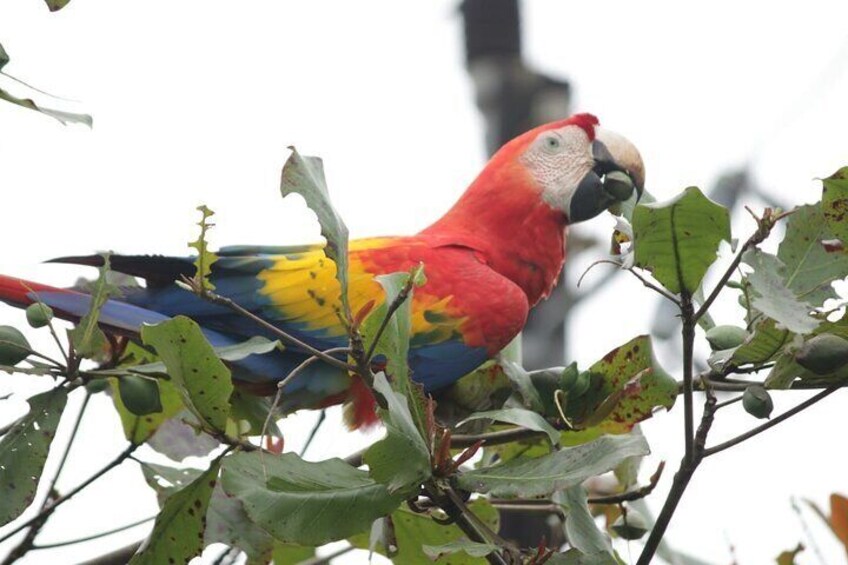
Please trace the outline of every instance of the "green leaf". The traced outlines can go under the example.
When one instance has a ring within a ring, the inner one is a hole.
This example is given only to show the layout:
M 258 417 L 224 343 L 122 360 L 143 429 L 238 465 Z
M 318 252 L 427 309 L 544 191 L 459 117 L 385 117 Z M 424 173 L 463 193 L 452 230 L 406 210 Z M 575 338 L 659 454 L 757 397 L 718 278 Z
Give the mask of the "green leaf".
M 169 496 L 156 519 L 152 532 L 142 547 L 130 561 L 130 565 L 174 563 L 186 563 L 193 557 L 200 554 L 204 546 L 204 533 L 206 522 L 205 518 L 211 495 L 216 484 L 222 456 L 213 461 L 209 468 L 185 487 Z
M 45 0 L 45 2 L 51 12 L 54 12 L 60 10 L 66 6 L 71 0 Z
M 32 99 L 23 98 L 19 98 L 0 88 L 0 100 L 4 100 L 13 104 L 38 112 L 55 119 L 64 125 L 71 123 L 80 123 L 92 128 L 93 122 L 93 118 L 87 114 L 72 113 L 53 109 L 37 105 Z
M 201 205 L 196 208 L 202 215 L 200 222 L 197 224 L 200 228 L 200 233 L 197 240 L 188 243 L 188 246 L 197 250 L 198 254 L 194 261 L 196 271 L 193 279 L 196 287 L 206 291 L 210 291 L 215 290 L 215 285 L 210 281 L 211 271 L 211 267 L 218 259 L 217 255 L 209 251 L 208 242 L 206 241 L 207 231 L 215 225 L 208 221 L 210 217 L 215 213 L 205 205 Z
M 425 434 L 427 417 L 423 398 L 423 389 L 410 378 L 408 364 L 409 341 L 412 331 L 411 325 L 412 307 L 412 291 L 410 288 L 408 296 L 388 321 L 377 345 L 374 349 L 374 356 L 384 355 L 387 362 L 386 371 L 391 377 L 392 388 L 407 399 L 414 423 L 420 434 Z M 421 280 L 424 273 L 420 265 L 409 273 L 395 273 L 376 277 L 377 282 L 382 286 L 385 292 L 385 301 L 374 311 L 369 314 L 362 325 L 361 331 L 366 348 L 370 348 L 384 321 L 389 307 L 404 291 L 411 278 Z
M 374 520 L 391 512 L 398 507 L 403 497 L 390 494 L 385 486 L 371 479 L 367 472 L 356 469 L 339 459 L 332 459 L 316 463 L 306 462 L 293 453 L 278 455 L 266 453 L 235 453 L 224 462 L 222 484 L 225 492 L 241 500 L 248 515 L 254 522 L 280 541 L 305 545 L 318 545 L 341 539 L 368 529 Z
M 230 408 L 229 399 L 233 390 L 230 371 L 216 355 L 214 350 L 203 335 L 199 326 L 192 320 L 184 316 L 178 316 L 170 320 L 151 326 L 144 325 L 141 330 L 141 336 L 144 343 L 154 348 L 166 366 L 171 377 L 179 392 L 186 407 L 204 424 L 215 430 L 224 431 Z
M 848 241 L 848 205 L 848 167 L 843 167 L 829 177 L 823 180 L 823 192 L 821 205 L 823 214 L 831 233 L 837 238 L 844 242 Z
M 327 241 L 326 254 L 336 265 L 336 277 L 341 287 L 341 299 L 345 317 L 350 317 L 350 308 L 347 294 L 348 284 L 348 230 L 341 217 L 332 206 L 324 174 L 322 161 L 319 157 L 301 156 L 294 147 L 290 147 L 292 153 L 283 167 L 280 187 L 283 198 L 292 193 L 300 193 L 309 207 L 316 213 L 321 229 L 321 233 Z
M 785 266 L 785 284 L 796 296 L 815 307 L 820 307 L 826 299 L 838 297 L 831 283 L 848 275 L 848 254 L 827 252 L 821 242 L 824 240 L 833 239 L 834 235 L 820 206 L 808 205 L 797 208 L 789 217 L 784 238 L 779 247 L 777 256 Z
M 743 256 L 743 261 L 755 270 L 747 276 L 752 293 L 752 306 L 767 316 L 773 319 L 792 332 L 800 334 L 807 334 L 814 330 L 819 324 L 818 320 L 810 316 L 813 306 L 797 296 L 795 292 L 788 286 L 788 275 L 787 268 L 778 257 L 764 252 L 756 248 L 751 248 Z
M 417 427 L 410 412 L 406 397 L 392 389 L 383 372 L 375 374 L 374 389 L 387 400 L 388 410 L 379 409 L 379 415 L 386 428 L 386 437 L 370 447 L 364 454 L 364 461 L 368 464 L 371 476 L 380 483 L 385 484 L 391 494 L 401 493 L 407 496 L 414 496 L 420 489 L 420 484 L 431 477 L 430 455 L 428 447 Z
M 558 445 L 560 437 L 560 432 L 544 419 L 542 415 L 523 408 L 514 407 L 475 413 L 464 420 L 458 425 L 462 425 L 473 420 L 487 419 L 499 422 L 509 423 L 533 430 L 543 432 L 548 435 L 551 444 Z
M 545 406 L 542 398 L 532 380 L 530 373 L 525 370 L 521 365 L 501 358 L 498 363 L 514 388 L 521 398 L 521 404 L 526 408 L 534 412 L 543 413 Z
M 3 68 L 10 60 L 10 58 L 8 54 L 3 47 L 1 43 L 0 46 L 0 70 L 1 72 Z
M 650 336 L 644 335 L 635 338 L 623 345 L 612 350 L 587 370 L 591 377 L 590 390 L 576 399 L 565 396 L 565 414 L 572 423 L 582 428 L 596 428 L 599 433 L 623 433 L 628 431 L 637 423 L 651 416 L 657 407 L 669 409 L 674 405 L 678 391 L 677 383 L 655 360 Z
M 9 430 L 0 440 L 0 493 L 0 526 L 5 525 L 20 515 L 33 501 L 42 471 L 63 410 L 67 400 L 67 391 L 63 388 L 56 388 L 27 399 L 31 410 Z
M 204 457 L 213 451 L 221 445 L 219 441 L 211 436 L 199 431 L 200 426 L 195 417 L 187 410 L 183 409 L 172 417 L 167 419 L 159 425 L 155 432 L 147 441 L 147 445 L 155 451 L 175 461 L 181 461 L 188 457 Z
M 467 539 L 459 539 L 440 545 L 422 545 L 422 551 L 433 560 L 438 561 L 441 557 L 462 552 L 473 557 L 483 557 L 499 550 L 497 545 L 474 542 Z
M 431 565 L 433 561 L 422 549 L 424 545 L 439 546 L 460 538 L 464 534 L 455 524 L 443 525 L 436 522 L 427 514 L 414 513 L 405 507 L 401 507 L 391 514 L 394 531 L 394 536 L 397 547 L 390 553 L 380 542 L 372 550 L 387 557 L 391 553 L 395 563 L 402 563 L 406 565 Z M 499 526 L 499 511 L 485 499 L 481 498 L 468 503 L 468 509 L 493 531 L 497 531 Z M 465 554 L 457 554 L 444 561 L 454 565 L 485 565 L 487 560 Z M 366 532 L 352 537 L 348 541 L 356 547 L 369 550 L 369 536 Z
M 247 340 L 237 344 L 213 348 L 216 356 L 223 361 L 238 361 L 252 355 L 265 354 L 274 350 L 280 345 L 280 341 L 272 341 L 266 338 L 259 336 L 254 336 Z M 126 369 L 126 373 L 163 374 L 167 374 L 167 368 L 164 363 L 160 361 L 131 366 Z
M 619 565 L 620 561 L 608 553 L 604 552 L 589 554 L 585 554 L 576 549 L 570 549 L 563 553 L 553 555 L 546 563 L 546 565 Z
M 244 510 L 242 503 L 236 498 L 227 496 L 220 484 L 216 484 L 212 493 L 206 517 L 206 526 L 204 538 L 205 545 L 218 542 L 233 547 L 237 547 L 246 553 L 249 559 L 268 561 L 275 550 L 275 540 L 266 532 L 253 523 L 249 518 Z M 314 552 L 313 548 L 298 548 L 311 552 L 303 557 L 310 558 Z
M 785 346 L 793 342 L 794 334 L 786 329 L 778 329 L 776 321 L 766 318 L 757 323 L 752 333 L 743 344 L 736 348 L 728 360 L 735 366 L 750 365 L 759 365 L 770 361 L 782 351 Z
M 493 496 L 518 497 L 543 496 L 581 483 L 590 477 L 612 470 L 626 458 L 650 453 L 644 437 L 632 435 L 604 436 L 592 442 L 561 450 L 539 458 L 517 458 L 502 464 L 466 472 L 458 476 L 457 483 L 460 488 L 474 492 L 489 493 Z
M 572 547 L 586 554 L 606 553 L 612 556 L 613 552 L 611 542 L 608 536 L 600 530 L 589 510 L 586 491 L 582 486 L 578 485 L 553 494 L 552 501 L 563 508 L 566 515 L 564 526 L 566 537 Z
M 715 261 L 719 243 L 723 240 L 730 242 L 731 236 L 728 209 L 711 201 L 696 187 L 689 187 L 680 195 L 669 201 L 637 205 L 633 215 L 635 264 L 652 272 L 653 276 L 666 288 L 673 293 L 687 292 L 692 295 L 699 286 L 709 266 Z
M 273 565 L 297 565 L 314 557 L 315 555 L 315 548 L 277 542 L 276 541 L 272 554 Z
M 108 281 L 108 275 L 110 268 L 109 254 L 103 254 L 104 263 L 99 269 L 99 275 L 92 292 L 88 311 L 73 330 L 69 331 L 69 338 L 77 355 L 87 358 L 92 358 L 103 352 L 106 345 L 105 335 L 99 327 L 98 322 L 101 309 L 114 290 Z
M 179 394 L 171 381 L 159 380 L 159 396 L 163 411 L 143 416 L 138 416 L 129 411 L 124 405 L 118 390 L 117 379 L 109 379 L 112 390 L 112 400 L 121 420 L 125 436 L 130 443 L 141 444 L 148 440 L 156 431 L 162 423 L 178 413 L 183 409 L 183 404 Z

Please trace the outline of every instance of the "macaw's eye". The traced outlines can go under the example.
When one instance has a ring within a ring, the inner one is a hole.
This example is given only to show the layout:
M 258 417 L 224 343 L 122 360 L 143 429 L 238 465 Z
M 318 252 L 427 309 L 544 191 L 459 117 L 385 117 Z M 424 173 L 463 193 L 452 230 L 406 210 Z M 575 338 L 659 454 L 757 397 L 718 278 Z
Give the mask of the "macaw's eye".
M 561 147 L 562 143 L 558 137 L 553 136 L 549 136 L 544 139 L 544 147 L 549 150 L 557 150 Z

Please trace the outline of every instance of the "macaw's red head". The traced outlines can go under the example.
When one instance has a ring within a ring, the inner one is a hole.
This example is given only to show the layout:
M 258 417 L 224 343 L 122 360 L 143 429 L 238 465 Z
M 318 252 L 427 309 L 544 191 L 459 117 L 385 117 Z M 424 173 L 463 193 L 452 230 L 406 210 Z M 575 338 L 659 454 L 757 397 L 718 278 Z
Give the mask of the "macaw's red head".
M 590 114 L 577 114 L 567 119 L 543 125 L 527 132 L 507 143 L 493 157 L 483 173 L 491 173 L 496 184 L 538 191 L 538 196 L 551 207 L 563 213 L 570 224 L 593 218 L 616 202 L 630 199 L 634 190 L 640 195 L 644 186 L 644 166 L 638 150 L 624 137 L 599 127 L 597 118 Z

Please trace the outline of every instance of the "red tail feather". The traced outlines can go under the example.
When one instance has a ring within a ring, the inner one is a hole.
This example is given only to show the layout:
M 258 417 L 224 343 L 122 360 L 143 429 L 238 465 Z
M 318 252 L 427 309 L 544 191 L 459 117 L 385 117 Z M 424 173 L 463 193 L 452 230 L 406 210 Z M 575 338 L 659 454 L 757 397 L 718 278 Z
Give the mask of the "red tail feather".
M 17 278 L 0 275 L 0 301 L 14 305 L 24 307 L 36 302 L 35 294 L 41 291 L 46 291 L 61 292 L 63 289 L 58 288 Z

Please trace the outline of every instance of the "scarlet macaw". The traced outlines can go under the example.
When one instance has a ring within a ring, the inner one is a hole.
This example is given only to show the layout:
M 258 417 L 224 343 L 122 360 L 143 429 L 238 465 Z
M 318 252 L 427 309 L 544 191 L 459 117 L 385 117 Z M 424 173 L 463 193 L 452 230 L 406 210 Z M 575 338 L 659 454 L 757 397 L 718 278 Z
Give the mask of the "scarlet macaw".
M 414 292 L 409 362 L 413 378 L 431 393 L 448 386 L 498 353 L 523 329 L 529 309 L 550 293 L 564 264 L 566 225 L 592 218 L 623 196 L 608 193 L 601 177 L 612 171 L 626 172 L 640 194 L 644 183 L 644 168 L 637 149 L 624 138 L 599 127 L 596 117 L 583 114 L 540 126 L 508 142 L 494 156 L 454 206 L 443 217 L 416 235 L 352 240 L 349 251 L 349 300 L 354 313 L 373 300 L 378 307 L 385 295 L 374 277 L 424 264 L 427 282 Z M 347 335 L 337 316 L 340 291 L 333 262 L 327 258 L 321 246 L 285 247 L 236 246 L 220 249 L 210 277 L 218 292 L 320 350 L 347 345 Z M 112 255 L 111 269 L 147 280 L 146 288 L 131 289 L 124 297 L 106 302 L 99 321 L 105 331 L 136 335 L 143 323 L 157 323 L 181 313 L 197 320 L 214 346 L 231 345 L 263 332 L 255 323 L 226 309 L 203 300 L 172 283 L 183 275 L 194 275 L 193 258 Z M 355 426 L 373 420 L 373 400 L 358 380 L 325 363 L 314 363 L 284 388 L 284 411 L 353 401 Z M 91 298 L 86 294 L 0 276 L 0 300 L 22 308 L 39 299 L 67 319 L 78 319 L 87 312 Z M 309 355 L 291 346 L 286 351 L 250 356 L 233 364 L 233 377 L 239 385 L 268 392 Z M 102 257 L 65 257 L 57 262 L 98 265 Z

